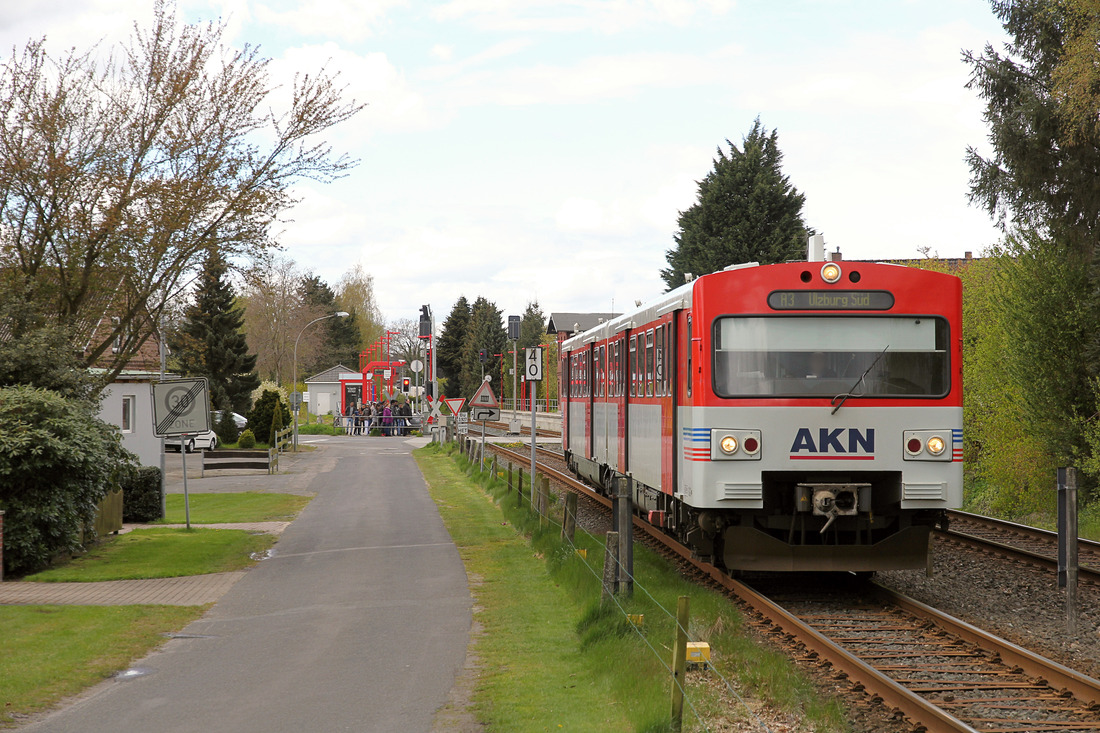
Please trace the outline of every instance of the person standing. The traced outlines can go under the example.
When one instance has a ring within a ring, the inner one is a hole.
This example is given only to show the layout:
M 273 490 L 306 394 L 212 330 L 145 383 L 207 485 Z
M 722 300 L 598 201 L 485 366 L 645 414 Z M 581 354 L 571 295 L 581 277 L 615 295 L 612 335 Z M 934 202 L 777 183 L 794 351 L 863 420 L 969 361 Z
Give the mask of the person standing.
M 392 433 L 393 415 L 389 400 L 382 403 L 384 404 L 382 415 L 383 431 L 384 436 L 389 437 Z

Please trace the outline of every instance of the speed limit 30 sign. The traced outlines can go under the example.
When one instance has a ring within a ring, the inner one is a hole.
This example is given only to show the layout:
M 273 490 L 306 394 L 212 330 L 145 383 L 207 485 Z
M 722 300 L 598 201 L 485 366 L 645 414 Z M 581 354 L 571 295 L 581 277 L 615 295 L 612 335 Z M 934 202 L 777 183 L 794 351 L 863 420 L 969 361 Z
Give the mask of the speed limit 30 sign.
M 525 357 L 524 376 L 527 381 L 542 381 L 543 377 L 543 347 L 525 348 Z

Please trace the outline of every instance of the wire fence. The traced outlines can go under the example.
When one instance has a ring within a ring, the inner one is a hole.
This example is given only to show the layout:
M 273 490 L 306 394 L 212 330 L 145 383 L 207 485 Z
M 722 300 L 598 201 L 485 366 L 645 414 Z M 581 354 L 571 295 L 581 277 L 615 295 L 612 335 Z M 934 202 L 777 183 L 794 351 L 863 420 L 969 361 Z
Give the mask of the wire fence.
M 672 666 L 644 633 L 623 604 L 618 594 L 612 593 L 607 596 L 624 619 L 658 662 L 668 673 L 678 688 L 699 725 L 706 731 L 711 730 L 697 709 L 682 680 L 676 677 Z M 680 624 L 676 612 L 665 607 L 629 570 L 621 561 L 617 560 L 617 572 L 620 580 L 627 579 L 633 584 L 633 588 L 643 593 L 654 607 L 671 619 L 674 626 L 691 641 L 700 641 L 693 639 L 689 629 Z M 755 723 L 757 730 L 772 733 L 770 729 L 735 689 L 727 677 L 721 673 L 709 658 L 702 661 L 707 669 L 715 675 L 729 693 L 744 709 Z M 579 559 L 583 566 L 602 584 L 603 578 L 602 568 L 595 567 L 588 559 L 574 540 L 562 531 L 563 540 Z M 480 474 L 490 469 L 494 470 L 491 481 L 501 480 L 502 476 L 495 473 L 495 458 L 471 459 L 471 464 L 476 465 Z M 537 514 L 539 509 L 525 493 L 522 487 L 518 487 L 518 495 L 528 511 Z M 606 544 L 603 539 L 589 532 L 584 527 L 576 526 L 576 531 L 589 538 L 596 544 Z M 545 518 L 549 525 L 561 530 L 563 525 L 547 511 Z M 461 450 L 460 455 L 469 459 Z M 494 464 L 487 468 L 487 461 Z

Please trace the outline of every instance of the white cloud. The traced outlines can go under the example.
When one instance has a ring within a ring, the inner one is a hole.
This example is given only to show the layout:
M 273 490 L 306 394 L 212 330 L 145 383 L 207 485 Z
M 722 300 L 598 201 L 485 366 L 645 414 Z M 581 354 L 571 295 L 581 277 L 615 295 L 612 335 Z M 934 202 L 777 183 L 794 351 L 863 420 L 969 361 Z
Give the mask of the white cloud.
M 340 136 L 353 135 L 357 137 L 384 132 L 407 132 L 411 130 L 432 128 L 444 122 L 441 117 L 430 112 L 425 97 L 409 85 L 403 73 L 391 63 L 386 54 L 382 52 L 359 54 L 341 47 L 332 41 L 320 45 L 304 46 L 289 49 L 271 64 L 273 79 L 284 91 L 289 90 L 295 73 L 317 73 L 323 65 L 328 73 L 339 72 L 338 84 L 347 86 L 343 96 L 368 105 L 357 116 L 335 131 Z
M 432 18 L 439 22 L 464 21 L 481 30 L 504 31 L 571 33 L 586 31 L 610 34 L 645 26 L 684 25 L 699 15 L 711 16 L 725 14 L 733 4 L 727 0 L 710 0 L 706 2 L 692 2 L 688 0 L 452 0 L 433 9 Z
M 403 0 L 377 0 L 367 3 L 356 0 L 288 0 L 282 3 L 257 3 L 255 7 L 255 17 L 257 21 L 291 30 L 298 34 L 330 38 L 334 37 L 350 42 L 360 41 L 374 35 L 377 27 L 392 9 L 404 4 Z
M 491 105 L 515 106 L 573 104 L 631 97 L 646 89 L 703 86 L 714 82 L 718 72 L 705 57 L 685 54 L 659 53 L 640 53 L 615 56 L 588 57 L 570 66 L 546 64 L 474 72 L 453 80 L 449 97 L 462 106 Z

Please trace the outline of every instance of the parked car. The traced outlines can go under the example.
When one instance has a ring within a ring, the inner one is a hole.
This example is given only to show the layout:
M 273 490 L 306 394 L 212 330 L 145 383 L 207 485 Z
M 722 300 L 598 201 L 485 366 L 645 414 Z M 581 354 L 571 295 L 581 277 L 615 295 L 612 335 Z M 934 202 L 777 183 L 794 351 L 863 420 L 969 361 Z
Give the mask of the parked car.
M 186 435 L 186 442 L 184 445 L 182 436 L 173 436 L 165 439 L 165 446 L 166 450 L 173 450 L 180 453 L 183 447 L 189 453 L 193 452 L 197 449 L 210 451 L 214 450 L 218 442 L 216 434 L 212 431 L 207 431 L 199 433 Z
M 240 414 L 235 412 L 231 412 L 232 418 L 237 427 L 238 431 L 244 430 L 247 425 L 247 418 Z M 217 410 L 212 412 L 212 425 L 217 425 L 220 421 L 222 417 L 222 410 Z

